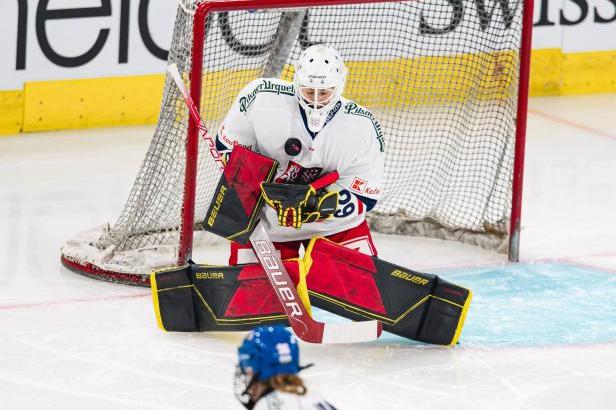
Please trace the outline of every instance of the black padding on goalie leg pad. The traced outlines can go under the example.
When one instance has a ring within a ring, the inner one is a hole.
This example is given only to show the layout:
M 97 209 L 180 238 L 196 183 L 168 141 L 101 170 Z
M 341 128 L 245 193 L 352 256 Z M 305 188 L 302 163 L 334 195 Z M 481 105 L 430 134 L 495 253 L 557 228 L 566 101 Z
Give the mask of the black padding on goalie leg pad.
M 171 331 L 194 331 L 198 330 L 198 326 L 194 308 L 191 275 L 191 265 L 187 265 L 179 267 L 153 272 L 150 277 L 155 313 L 158 325 L 164 330 Z
M 469 290 L 447 282 L 435 275 L 418 272 L 405 268 L 336 244 L 323 238 L 316 238 L 311 241 L 306 252 L 305 260 L 308 267 L 307 282 L 311 303 L 318 307 L 355 320 L 377 319 L 383 323 L 384 330 L 405 337 L 422 342 L 445 345 L 455 344 L 459 338 L 471 296 Z
M 224 330 L 229 331 L 242 331 L 249 330 L 259 325 L 279 323 L 287 324 L 287 316 L 265 274 L 259 263 L 233 266 L 219 266 L 193 265 L 192 274 L 192 279 L 194 287 L 197 317 L 200 331 Z
M 168 269 L 153 273 L 151 277 L 155 308 L 159 325 L 166 331 L 248 331 L 258 325 L 281 323 L 288 324 L 287 316 L 262 268 L 259 264 L 253 264 L 233 266 L 214 266 L 190 264 L 184 267 Z M 299 276 L 299 267 L 297 259 L 283 262 L 293 279 Z
M 246 243 L 256 224 L 259 220 L 258 216 L 263 204 L 260 185 L 263 182 L 269 182 L 274 178 L 278 164 L 276 161 L 251 151 L 238 145 L 234 148 L 216 189 L 203 223 L 204 229 L 222 237 L 242 243 Z
M 426 343 L 443 344 L 455 344 L 458 339 L 465 320 L 466 313 L 472 297 L 472 294 L 470 290 L 448 282 L 436 276 L 435 285 L 430 298 L 422 325 L 417 335 L 417 339 Z

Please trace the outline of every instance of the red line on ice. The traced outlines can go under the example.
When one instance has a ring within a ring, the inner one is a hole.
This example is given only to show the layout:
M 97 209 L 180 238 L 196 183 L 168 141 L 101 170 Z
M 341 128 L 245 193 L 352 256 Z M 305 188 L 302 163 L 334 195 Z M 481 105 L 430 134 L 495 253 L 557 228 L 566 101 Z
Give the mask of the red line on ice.
M 616 269 L 578 261 L 583 258 L 608 258 L 616 256 L 616 252 L 604 252 L 606 253 L 585 254 L 563 257 L 558 256 L 527 259 L 522 258 L 519 263 L 524 264 L 558 263 L 571 265 L 611 274 L 616 274 Z M 498 262 L 491 261 L 474 264 L 454 264 L 434 266 L 429 265 L 423 266 L 421 265 L 413 268 L 420 270 L 425 270 L 431 273 L 440 274 L 450 271 L 491 268 L 497 269 L 515 265 L 516 263 L 506 262 L 508 261 Z
M 614 140 L 616 140 L 616 135 L 581 124 L 547 113 L 533 109 L 528 109 L 528 112 L 541 117 L 566 125 L 583 130 L 592 134 Z
M 91 303 L 111 300 L 134 299 L 151 296 L 151 293 L 139 293 L 141 294 L 108 296 L 91 298 L 72 299 L 68 300 L 52 301 L 43 302 L 27 303 L 7 305 L 0 305 L 0 310 L 7 310 L 24 308 L 41 307 L 47 307 L 52 306 L 69 304 L 76 303 Z

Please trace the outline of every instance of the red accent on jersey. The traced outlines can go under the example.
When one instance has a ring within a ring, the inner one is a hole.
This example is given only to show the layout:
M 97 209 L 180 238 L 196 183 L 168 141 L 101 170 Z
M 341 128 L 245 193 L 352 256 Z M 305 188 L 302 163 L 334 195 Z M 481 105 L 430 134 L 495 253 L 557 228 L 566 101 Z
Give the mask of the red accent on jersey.
M 309 168 L 305 168 L 299 164 L 291 160 L 288 163 L 287 168 L 283 174 L 274 181 L 278 183 L 303 184 L 308 184 L 312 182 L 321 174 L 322 168 L 316 167 Z
M 237 146 L 240 146 L 249 150 L 252 150 L 252 145 L 247 145 L 241 144 L 237 141 L 230 138 L 226 134 L 224 125 L 222 125 L 219 134 L 222 140 L 225 144 L 231 145 L 231 149 L 232 149 Z
M 367 183 L 363 180 L 359 178 L 355 177 L 352 182 L 351 185 L 350 190 L 356 193 L 361 194 L 362 194 L 365 188 L 364 188 Z

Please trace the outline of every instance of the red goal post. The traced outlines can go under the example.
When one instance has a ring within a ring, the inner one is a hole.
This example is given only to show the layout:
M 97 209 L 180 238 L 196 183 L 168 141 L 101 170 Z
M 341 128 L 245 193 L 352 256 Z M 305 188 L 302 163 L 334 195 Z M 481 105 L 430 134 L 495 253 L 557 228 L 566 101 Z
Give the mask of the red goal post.
M 373 229 L 398 234 L 427 235 L 463 241 L 508 251 L 510 261 L 518 261 L 533 1 L 487 3 L 483 0 L 424 1 L 356 0 L 179 0 L 182 6 L 178 11 L 169 61 L 177 64 L 190 88 L 191 95 L 213 134 L 238 91 L 253 79 L 267 75 L 291 79 L 291 62 L 309 42 L 307 33 L 338 48 L 350 69 L 345 95 L 374 112 L 383 127 L 387 150 L 386 189 L 370 220 Z M 201 162 L 199 127 L 183 110 L 181 99 L 168 77 L 157 129 L 126 206 L 117 222 L 67 242 L 62 251 L 62 262 L 69 268 L 103 279 L 146 286 L 148 269 L 171 264 L 182 265 L 192 257 L 193 235 L 207 203 L 213 176 Z M 287 17 L 294 21 L 285 41 L 281 21 Z M 268 41 L 265 46 L 251 45 L 255 38 Z M 277 58 L 282 60 L 272 72 L 270 61 Z M 465 18 L 473 14 L 475 21 Z M 226 44 L 224 50 L 216 44 Z

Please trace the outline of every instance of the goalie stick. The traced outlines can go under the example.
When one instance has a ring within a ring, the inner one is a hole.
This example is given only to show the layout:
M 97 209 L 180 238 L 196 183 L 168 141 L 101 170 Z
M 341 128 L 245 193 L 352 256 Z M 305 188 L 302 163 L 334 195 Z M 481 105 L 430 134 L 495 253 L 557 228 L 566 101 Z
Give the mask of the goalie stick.
M 368 341 L 376 339 L 382 334 L 382 324 L 376 320 L 341 324 L 322 323 L 315 320 L 311 317 L 303 303 L 270 238 L 263 224 L 259 222 L 250 237 L 250 241 L 254 251 L 266 275 L 287 315 L 290 325 L 297 336 L 304 341 L 314 343 L 348 343 Z M 224 163 L 206 126 L 191 96 L 186 88 L 176 65 L 172 64 L 167 69 L 182 95 L 193 121 L 197 123 L 201 135 L 208 145 L 210 153 L 222 172 L 224 168 Z

